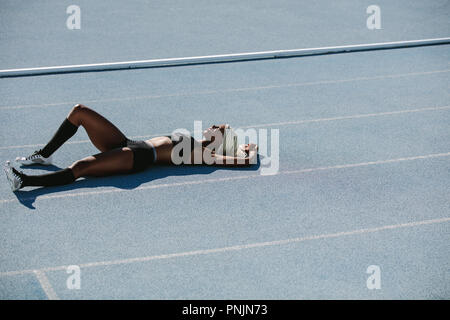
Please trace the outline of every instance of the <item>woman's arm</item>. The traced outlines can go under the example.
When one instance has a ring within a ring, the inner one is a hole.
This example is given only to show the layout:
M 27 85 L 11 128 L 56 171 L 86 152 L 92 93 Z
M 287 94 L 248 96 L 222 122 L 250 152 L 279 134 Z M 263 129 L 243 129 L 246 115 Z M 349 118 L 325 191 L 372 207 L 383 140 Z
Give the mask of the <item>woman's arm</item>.
M 214 163 L 215 165 L 226 166 L 247 166 L 258 163 L 257 162 L 257 146 L 251 143 L 246 151 L 248 152 L 248 157 L 243 158 L 239 157 L 225 156 L 217 154 L 213 154 L 214 159 Z

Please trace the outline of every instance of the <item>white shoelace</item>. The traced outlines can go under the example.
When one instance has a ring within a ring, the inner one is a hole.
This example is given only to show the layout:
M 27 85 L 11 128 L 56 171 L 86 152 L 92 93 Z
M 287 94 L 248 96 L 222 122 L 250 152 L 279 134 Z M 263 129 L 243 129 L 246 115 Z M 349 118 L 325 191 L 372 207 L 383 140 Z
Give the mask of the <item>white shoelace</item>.
M 16 179 L 20 182 L 20 186 L 22 186 L 23 182 L 21 175 L 16 173 L 14 168 L 10 167 L 8 167 L 7 170 L 10 170 L 14 179 Z M 8 177 L 9 180 L 9 175 L 7 175 Z M 18 170 L 17 172 L 19 172 Z
M 23 182 L 22 178 L 21 176 L 17 174 L 13 171 L 14 177 L 20 182 L 20 186 L 22 186 Z
M 26 158 L 26 160 L 32 160 L 37 158 L 42 157 L 42 154 L 41 156 L 37 150 L 36 152 Z

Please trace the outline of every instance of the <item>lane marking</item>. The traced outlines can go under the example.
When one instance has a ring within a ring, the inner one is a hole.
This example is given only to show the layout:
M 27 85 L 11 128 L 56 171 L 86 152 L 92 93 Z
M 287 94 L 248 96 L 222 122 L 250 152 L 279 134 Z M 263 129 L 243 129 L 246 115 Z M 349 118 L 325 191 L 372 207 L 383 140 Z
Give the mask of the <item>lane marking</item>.
M 400 158 L 367 162 L 329 166 L 311 168 L 296 170 L 284 171 L 280 171 L 272 175 L 264 175 L 256 174 L 221 178 L 217 178 L 188 181 L 173 183 L 158 184 L 146 186 L 137 187 L 133 189 L 106 189 L 95 191 L 78 192 L 57 194 L 55 195 L 43 195 L 35 197 L 28 197 L 20 198 L 21 201 L 26 201 L 43 200 L 83 196 L 100 195 L 111 193 L 133 192 L 137 191 L 185 186 L 194 185 L 198 185 L 208 183 L 212 183 L 241 180 L 246 179 L 251 179 L 263 177 L 269 177 L 283 175 L 303 174 L 313 172 L 338 169 L 353 168 L 376 165 L 400 162 L 435 158 L 446 157 L 450 157 L 450 152 L 442 153 Z M 0 199 L 0 204 L 3 204 L 13 202 L 17 202 L 18 198 L 12 198 L 10 199 Z
M 32 271 L 36 276 L 42 288 L 49 300 L 60 300 L 50 283 L 46 275 L 45 276 L 45 271 L 41 270 L 32 270 Z
M 157 260 L 170 259 L 191 256 L 230 252 L 250 249 L 299 243 L 312 240 L 318 240 L 373 233 L 383 231 L 427 225 L 444 223 L 450 221 L 450 217 L 442 217 L 444 218 L 433 219 L 411 222 L 389 225 L 378 227 L 358 229 L 356 230 L 333 233 L 328 233 L 295 238 L 246 244 L 210 249 L 188 251 L 182 252 L 157 255 L 125 259 L 101 261 L 81 264 L 76 264 L 81 268 L 87 268 L 104 266 L 108 266 L 128 264 Z M 20 275 L 30 273 L 42 273 L 46 272 L 67 270 L 67 266 L 57 266 L 53 267 L 48 267 L 40 269 L 28 270 L 23 270 L 0 272 L 0 276 L 9 276 Z
M 117 98 L 101 99 L 94 99 L 82 101 L 83 104 L 124 101 L 148 99 L 156 99 L 176 97 L 186 97 L 200 95 L 209 95 L 213 94 L 252 91 L 284 88 L 332 84 L 361 81 L 378 80 L 386 79 L 435 74 L 450 72 L 450 69 L 443 69 L 445 70 L 440 70 L 420 72 L 416 72 L 400 74 L 384 75 L 369 77 L 360 77 L 347 79 L 327 80 L 279 85 L 272 85 L 241 88 L 236 88 L 217 90 L 209 90 L 185 93 L 154 95 L 138 96 Z M 14 105 L 12 106 L 0 106 L 0 110 L 4 110 L 28 108 L 48 107 L 66 105 L 73 105 L 81 102 L 79 101 L 68 101 L 64 102 L 59 102 L 43 104 Z
M 270 123 L 259 125 L 242 126 L 241 128 L 253 128 L 262 127 L 279 126 L 300 124 L 320 122 L 334 121 L 343 120 L 364 118 L 373 117 L 411 113 L 431 111 L 448 110 L 450 109 L 450 106 L 443 106 L 441 107 L 431 107 L 415 109 L 411 109 L 385 112 L 365 114 L 360 114 L 345 116 L 332 117 L 326 118 L 310 119 L 291 121 L 284 122 Z
M 31 76 L 80 72 L 102 71 L 162 67 L 181 66 L 205 64 L 238 62 L 247 61 L 312 56 L 345 53 L 395 49 L 439 45 L 446 45 L 450 44 L 450 37 L 443 38 L 421 39 L 387 42 L 359 44 L 297 49 L 279 50 L 253 52 L 235 53 L 201 56 L 155 59 L 127 61 L 84 64 L 25 68 L 9 69 L 0 70 L 0 78 L 12 77 Z
M 432 111 L 449 110 L 450 106 L 442 106 L 440 107 L 429 107 L 423 108 L 402 110 L 385 112 L 365 114 L 358 114 L 346 116 L 342 116 L 325 118 L 309 119 L 293 121 L 281 122 L 274 123 L 258 124 L 243 126 L 238 127 L 243 129 L 264 127 L 292 125 L 301 124 L 321 122 L 325 122 L 343 120 L 355 119 L 373 117 L 392 115 L 421 112 Z M 29 144 L 31 145 L 26 145 L 6 146 L 0 147 L 0 150 L 30 148 L 42 147 L 45 144 Z M 130 139 L 147 139 L 153 137 L 164 136 L 172 134 L 170 133 L 162 133 L 160 134 L 151 134 L 147 135 L 135 136 L 130 137 Z M 90 143 L 90 140 L 80 140 L 78 141 L 69 141 L 64 144 L 77 144 Z

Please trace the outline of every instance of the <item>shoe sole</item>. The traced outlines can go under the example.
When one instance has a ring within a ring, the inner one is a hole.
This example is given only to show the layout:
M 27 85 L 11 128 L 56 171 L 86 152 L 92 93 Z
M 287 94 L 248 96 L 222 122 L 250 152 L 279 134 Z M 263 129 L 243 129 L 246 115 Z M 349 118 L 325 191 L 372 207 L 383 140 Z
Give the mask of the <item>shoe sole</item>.
M 28 162 L 17 160 L 15 161 L 20 164 L 25 166 L 37 164 L 42 165 L 52 165 L 52 163 L 50 162 L 46 162 L 42 160 L 36 161 Z
M 3 169 L 6 175 L 6 177 L 9 183 L 10 187 L 13 192 L 18 190 L 20 188 L 15 188 L 13 179 L 12 181 L 9 174 L 11 167 L 9 165 L 9 160 Z

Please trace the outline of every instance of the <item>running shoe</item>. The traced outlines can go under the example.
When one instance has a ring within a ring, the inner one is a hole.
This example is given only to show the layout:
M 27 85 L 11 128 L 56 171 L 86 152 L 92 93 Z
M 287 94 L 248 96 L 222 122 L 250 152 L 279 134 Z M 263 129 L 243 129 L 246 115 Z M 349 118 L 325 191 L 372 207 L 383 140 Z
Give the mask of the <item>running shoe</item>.
M 47 158 L 43 157 L 39 152 L 41 151 L 39 150 L 37 151 L 36 151 L 31 155 L 27 157 L 18 157 L 16 158 L 16 162 L 20 163 L 22 165 L 31 165 L 36 164 L 47 165 L 51 165 L 52 163 L 52 155 Z
M 10 161 L 6 161 L 4 168 L 5 173 L 10 185 L 11 189 L 13 192 L 19 190 L 21 187 L 23 182 L 20 173 L 15 168 L 11 166 Z

